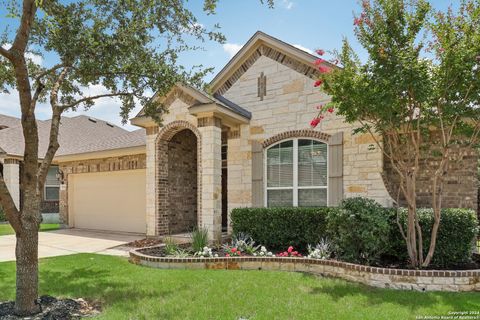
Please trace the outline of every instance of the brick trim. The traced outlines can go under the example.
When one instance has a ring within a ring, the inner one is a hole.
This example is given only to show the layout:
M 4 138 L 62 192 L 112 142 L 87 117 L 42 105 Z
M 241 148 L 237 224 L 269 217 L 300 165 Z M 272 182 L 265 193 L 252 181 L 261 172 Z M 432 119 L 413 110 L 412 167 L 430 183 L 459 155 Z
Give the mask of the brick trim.
M 223 257 L 201 258 L 193 257 L 183 258 L 151 256 L 143 252 L 147 247 L 130 251 L 130 263 L 145 265 L 152 267 L 168 269 L 230 269 L 271 270 L 304 272 L 342 278 L 350 281 L 363 283 L 375 287 L 424 291 L 480 291 L 480 270 L 417 270 L 381 268 L 361 265 L 332 260 L 323 260 L 307 258 L 291 257 Z
M 197 222 L 199 226 L 202 225 L 202 203 L 201 199 L 202 191 L 202 178 L 201 135 L 200 131 L 190 122 L 183 120 L 178 120 L 172 122 L 160 129 L 155 142 L 155 171 L 156 181 L 155 185 L 156 221 L 156 235 L 164 235 L 169 234 L 169 207 L 168 203 L 169 199 L 168 176 L 168 143 L 178 132 L 185 130 L 190 130 L 197 137 Z
M 323 141 L 323 142 L 328 143 L 328 141 L 331 137 L 331 135 L 322 132 L 309 129 L 304 129 L 300 130 L 295 130 L 283 132 L 273 136 L 265 140 L 262 144 L 263 148 L 266 148 L 278 142 L 286 139 L 297 138 L 311 138 Z

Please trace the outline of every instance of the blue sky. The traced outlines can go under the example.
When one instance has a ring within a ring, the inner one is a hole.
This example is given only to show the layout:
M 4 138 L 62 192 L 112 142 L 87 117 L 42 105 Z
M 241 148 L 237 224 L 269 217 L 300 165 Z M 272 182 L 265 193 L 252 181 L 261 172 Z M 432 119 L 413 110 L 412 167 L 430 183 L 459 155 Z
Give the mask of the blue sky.
M 353 33 L 353 14 L 359 11 L 359 6 L 357 0 L 276 0 L 275 9 L 269 9 L 266 4 L 261 5 L 259 0 L 220 0 L 217 9 L 217 14 L 208 16 L 202 12 L 203 1 L 197 0 L 191 0 L 186 4 L 197 16 L 200 23 L 207 27 L 211 27 L 216 23 L 220 24 L 222 33 L 227 37 L 227 43 L 222 45 L 214 42 L 203 43 L 204 51 L 183 54 L 179 62 L 187 67 L 200 64 L 215 68 L 215 73 L 210 75 L 204 80 L 209 81 L 228 61 L 235 52 L 258 30 L 262 31 L 293 45 L 312 51 L 318 48 L 326 50 L 340 49 L 343 37 L 348 38 L 361 57 L 365 59 L 364 54 L 355 41 Z M 119 109 L 119 102 L 113 99 L 103 99 L 87 112 L 80 110 L 74 113 L 70 112 L 65 115 L 86 114 L 109 121 L 116 124 L 120 124 Z M 13 91 L 11 95 L 0 94 L 0 113 L 20 116 L 17 93 Z M 459 3 L 455 0 L 432 0 L 432 4 L 436 9 L 445 10 L 449 5 Z M 50 115 L 49 105 L 40 105 L 37 109 L 37 116 L 41 119 L 47 119 Z M 9 19 L 4 19 L 5 11 L 0 7 L 0 31 L 9 23 Z M 47 66 L 55 62 L 50 57 L 46 57 L 41 62 Z M 131 130 L 136 128 L 128 125 L 124 128 Z M 97 88 L 90 88 L 94 92 L 101 89 Z

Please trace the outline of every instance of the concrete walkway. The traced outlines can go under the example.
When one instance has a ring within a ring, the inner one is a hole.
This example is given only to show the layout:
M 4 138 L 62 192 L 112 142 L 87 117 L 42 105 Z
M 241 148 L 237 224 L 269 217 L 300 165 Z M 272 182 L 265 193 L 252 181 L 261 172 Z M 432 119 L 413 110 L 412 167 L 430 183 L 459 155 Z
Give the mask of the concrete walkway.
M 64 229 L 62 230 L 43 232 L 39 232 L 39 258 L 68 255 L 79 253 L 95 253 L 124 256 L 128 256 L 129 249 L 121 246 L 127 243 L 145 238 L 144 235 L 122 233 L 104 232 L 76 229 Z M 5 261 L 15 261 L 15 235 L 8 235 L 6 236 L 0 236 L 0 262 Z

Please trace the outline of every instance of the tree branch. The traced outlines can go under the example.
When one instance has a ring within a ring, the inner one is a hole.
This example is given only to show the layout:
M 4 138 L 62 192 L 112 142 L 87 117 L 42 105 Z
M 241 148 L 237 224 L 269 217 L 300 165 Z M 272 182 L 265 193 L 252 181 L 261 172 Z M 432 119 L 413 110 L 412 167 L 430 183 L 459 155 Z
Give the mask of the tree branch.
M 24 53 L 27 46 L 30 33 L 33 22 L 34 21 L 37 8 L 35 0 L 24 0 L 23 3 L 22 14 L 19 27 L 16 34 L 14 41 L 10 50 L 11 52 L 15 51 L 17 52 Z
M 13 56 L 10 51 L 0 46 L 0 55 L 4 56 L 6 58 L 11 61 L 13 57 Z
M 103 94 L 92 96 L 82 98 L 72 103 L 64 105 L 59 106 L 62 110 L 66 110 L 66 109 L 74 107 L 79 104 L 89 101 L 95 100 L 101 98 L 107 97 L 126 96 L 130 95 L 133 93 L 125 92 L 118 92 L 120 93 L 115 93 Z
M 20 214 L 7 187 L 3 177 L 0 173 L 0 203 L 1 203 L 7 219 L 14 230 L 17 234 L 21 232 L 21 223 Z

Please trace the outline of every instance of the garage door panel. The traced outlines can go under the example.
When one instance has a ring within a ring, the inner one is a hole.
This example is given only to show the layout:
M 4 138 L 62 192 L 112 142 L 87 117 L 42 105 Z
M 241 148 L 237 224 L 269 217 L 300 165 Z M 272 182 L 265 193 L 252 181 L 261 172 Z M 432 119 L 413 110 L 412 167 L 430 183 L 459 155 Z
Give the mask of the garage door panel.
M 69 210 L 71 219 L 74 227 L 79 228 L 116 231 L 145 233 L 146 225 L 145 211 L 146 199 L 145 170 L 126 170 L 122 171 L 79 174 L 69 175 Z

